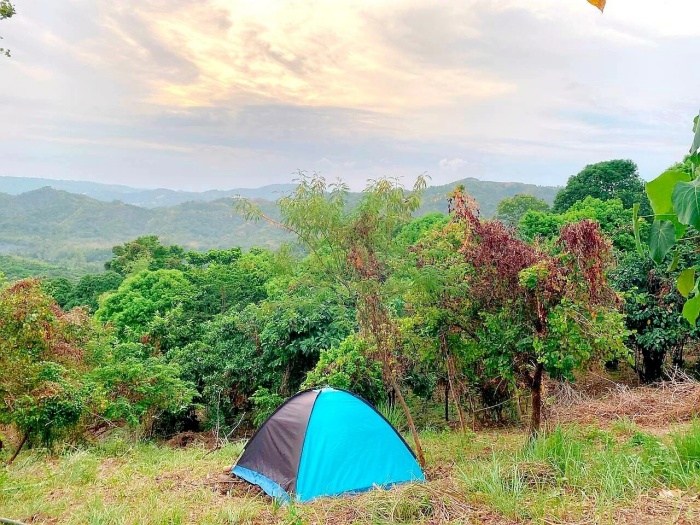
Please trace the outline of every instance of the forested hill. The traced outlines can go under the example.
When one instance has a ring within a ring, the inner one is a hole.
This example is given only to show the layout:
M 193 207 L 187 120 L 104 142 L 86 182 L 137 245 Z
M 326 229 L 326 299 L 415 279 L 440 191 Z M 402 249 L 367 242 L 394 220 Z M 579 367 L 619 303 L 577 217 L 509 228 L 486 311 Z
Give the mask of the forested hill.
M 256 246 L 275 248 L 290 238 L 288 234 L 264 222 L 250 223 L 235 213 L 231 197 L 207 201 L 191 201 L 171 206 L 148 208 L 116 201 L 107 202 L 82 195 L 47 187 L 14 195 L 0 193 L 0 257 L 11 255 L 71 267 L 87 266 L 94 271 L 110 256 L 111 247 L 143 235 L 157 234 L 166 243 L 178 244 L 189 249 L 205 249 L 238 246 L 245 248 Z M 520 193 L 529 193 L 552 202 L 557 189 L 517 183 L 501 183 L 467 179 L 447 185 L 427 188 L 420 214 L 447 211 L 447 195 L 459 184 L 463 184 L 481 206 L 483 216 L 492 216 L 500 199 Z M 269 216 L 278 217 L 277 205 L 271 200 L 257 199 L 258 203 Z M 0 269 L 7 273 L 8 258 L 4 257 Z M 360 194 L 351 194 L 350 199 L 358 199 Z
M 291 184 L 275 184 L 252 189 L 244 188 L 198 192 L 177 191 L 163 188 L 155 189 L 143 189 L 120 185 L 105 184 L 83 181 L 56 180 L 40 178 L 0 177 L 0 193 L 16 195 L 47 187 L 81 195 L 105 202 L 120 201 L 124 203 L 147 208 L 168 207 L 193 201 L 200 202 L 210 202 L 239 195 L 248 198 L 275 201 L 282 195 L 291 191 L 295 186 Z M 497 205 L 503 198 L 512 196 L 518 193 L 527 193 L 543 199 L 551 203 L 558 188 L 517 183 L 482 181 L 472 177 L 441 186 L 434 186 L 427 189 L 424 209 L 427 211 L 445 211 L 445 196 L 459 184 L 464 184 L 471 195 L 480 203 L 483 216 L 492 216 Z
M 42 260 L 58 262 L 71 259 L 75 253 L 80 252 L 89 260 L 93 258 L 107 259 L 111 247 L 142 235 L 153 234 L 161 236 L 164 242 L 175 243 L 194 249 L 237 246 L 249 247 L 254 245 L 275 248 L 283 242 L 286 234 L 264 223 L 249 223 L 235 213 L 232 199 L 221 199 L 210 202 L 188 202 L 175 206 L 149 209 L 119 202 L 103 202 L 92 198 L 46 187 L 15 196 L 0 193 L 0 254 L 15 254 Z M 259 204 L 269 214 L 276 216 L 276 204 L 260 199 Z
M 218 199 L 240 195 L 247 198 L 257 199 L 276 200 L 282 193 L 290 191 L 296 186 L 292 184 L 275 184 L 252 189 L 244 188 L 198 192 L 178 191 L 166 188 L 148 189 L 136 188 L 123 185 L 104 184 L 86 181 L 57 180 L 40 178 L 8 177 L 0 177 L 0 193 L 16 195 L 46 187 L 83 195 L 102 201 L 110 202 L 117 200 L 125 203 L 148 208 L 171 206 L 191 201 L 211 202 Z

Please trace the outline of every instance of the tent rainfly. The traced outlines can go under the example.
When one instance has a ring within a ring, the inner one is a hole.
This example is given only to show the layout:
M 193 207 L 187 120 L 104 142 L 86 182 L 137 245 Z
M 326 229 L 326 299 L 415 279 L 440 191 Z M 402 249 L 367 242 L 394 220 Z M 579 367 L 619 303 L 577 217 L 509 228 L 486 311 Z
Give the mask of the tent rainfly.
M 413 453 L 396 429 L 365 400 L 347 391 L 327 387 L 302 391 L 289 399 L 272 414 L 249 441 L 241 457 L 232 470 L 233 474 L 261 487 L 269 495 L 280 500 L 304 502 L 323 496 L 331 496 L 364 491 L 377 487 L 388 487 L 395 484 L 425 479 Z

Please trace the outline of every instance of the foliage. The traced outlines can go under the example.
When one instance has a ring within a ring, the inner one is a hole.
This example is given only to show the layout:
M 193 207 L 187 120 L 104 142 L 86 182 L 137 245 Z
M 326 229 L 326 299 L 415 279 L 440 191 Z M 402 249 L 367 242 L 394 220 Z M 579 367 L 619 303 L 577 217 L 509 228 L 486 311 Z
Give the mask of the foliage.
M 10 18 L 16 14 L 16 10 L 10 0 L 0 0 L 0 20 L 4 20 Z M 7 57 L 11 56 L 10 50 L 0 47 L 0 55 L 4 55 Z
M 278 394 L 271 392 L 266 388 L 259 388 L 250 398 L 255 408 L 256 414 L 254 419 L 254 423 L 257 427 L 261 426 L 284 401 L 285 399 Z
M 156 235 L 141 236 L 133 241 L 127 242 L 120 246 L 116 246 L 112 249 L 113 255 L 112 259 L 105 263 L 105 269 L 122 275 L 126 275 L 147 269 L 152 270 L 178 268 L 182 266 L 184 257 L 184 250 L 178 245 L 164 246 Z
M 238 328 L 238 319 L 236 313 L 229 313 L 215 318 L 204 325 L 201 338 L 184 346 L 171 349 L 167 357 L 168 361 L 178 366 L 181 371 L 180 377 L 196 386 L 197 395 L 194 399 L 206 409 L 205 416 L 201 422 L 205 426 L 212 426 L 218 423 L 233 423 L 236 415 L 249 409 L 249 399 L 257 389 L 264 386 L 273 387 L 281 384 L 281 378 L 279 373 L 266 367 L 264 361 L 257 350 L 255 343 Z
M 116 291 L 106 295 L 101 298 L 99 307 L 95 314 L 98 320 L 112 323 L 120 336 L 133 338 L 142 336 L 146 332 L 150 322 L 157 313 L 165 313 L 192 295 L 193 289 L 192 285 L 180 270 L 169 270 L 162 269 L 154 271 L 144 270 L 125 279 Z
M 623 343 L 626 333 L 618 307 L 618 298 L 607 282 L 606 274 L 612 263 L 610 247 L 596 223 L 586 220 L 563 226 L 551 254 L 517 239 L 511 231 L 500 222 L 481 220 L 471 201 L 458 188 L 453 197 L 454 220 L 464 231 L 464 243 L 460 251 L 469 268 L 464 277 L 469 287 L 470 304 L 462 324 L 470 327 L 475 344 L 474 351 L 480 353 L 487 374 L 521 381 L 531 390 L 533 410 L 531 428 L 533 432 L 539 431 L 540 387 L 543 371 L 557 377 L 570 377 L 572 371 L 597 358 L 605 359 L 626 353 Z
M 69 309 L 80 306 L 86 307 L 92 312 L 97 311 L 99 297 L 106 292 L 115 291 L 124 279 L 121 275 L 114 272 L 101 273 L 84 275 L 75 284 L 67 278 L 58 277 L 42 280 L 42 287 L 45 292 L 53 297 L 62 308 Z
M 633 332 L 630 338 L 630 343 L 638 358 L 635 367 L 641 379 L 647 382 L 655 382 L 662 378 L 664 361 L 667 355 L 672 355 L 674 363 L 679 366 L 683 363 L 683 351 L 685 346 L 697 337 L 697 331 L 688 324 L 682 322 L 682 314 L 683 300 L 675 285 L 679 272 L 655 265 L 649 258 L 636 252 L 629 252 L 622 257 L 620 264 L 611 274 L 612 282 L 617 289 L 625 291 L 625 320 L 627 328 Z M 685 252 L 683 259 L 686 263 L 693 259 L 692 254 Z
M 14 425 L 26 436 L 39 438 L 44 444 L 50 444 L 59 433 L 77 423 L 82 413 L 86 392 L 81 381 L 81 375 L 85 368 L 86 353 L 93 331 L 89 317 L 81 310 L 63 312 L 53 300 L 42 292 L 38 280 L 20 281 L 0 291 L 0 368 L 3 372 L 0 378 L 0 422 Z
M 644 184 L 638 173 L 636 164 L 630 160 L 612 160 L 586 166 L 583 170 L 576 175 L 570 177 L 566 185 L 556 196 L 553 207 L 554 213 L 562 213 L 570 208 L 575 202 L 583 200 L 588 196 L 594 197 L 602 200 L 619 199 L 625 208 L 631 208 L 635 203 L 639 203 L 644 214 L 649 210 L 649 202 L 644 191 Z
M 180 370 L 176 365 L 165 362 L 162 358 L 150 355 L 149 348 L 137 343 L 122 343 L 115 346 L 106 356 L 102 356 L 99 366 L 89 373 L 86 380 L 94 389 L 91 398 L 97 412 L 111 422 L 125 422 L 131 425 L 143 423 L 149 428 L 161 412 L 178 413 L 182 412 L 190 406 L 196 392 L 192 385 L 180 379 Z
M 603 200 L 589 196 L 582 200 L 573 203 L 569 209 L 559 214 L 535 211 L 528 211 L 522 218 L 518 226 L 519 234 L 528 241 L 533 241 L 538 238 L 552 240 L 557 236 L 562 226 L 578 222 L 584 219 L 588 219 L 597 222 L 604 233 L 612 242 L 615 248 L 622 251 L 629 251 L 635 249 L 635 241 L 632 223 L 632 209 L 626 209 L 620 199 Z
M 15 255 L 0 255 L 0 269 L 10 281 L 14 281 L 29 278 L 64 278 L 68 279 L 72 282 L 80 278 L 88 272 L 92 271 L 96 272 L 100 270 L 100 265 L 84 263 L 74 264 L 69 261 L 62 261 L 61 265 L 49 263 L 41 260 L 23 257 L 19 257 Z
M 431 213 L 412 220 L 402 227 L 396 235 L 395 242 L 400 246 L 410 247 L 418 242 L 426 235 L 446 225 L 449 221 L 449 216 L 439 213 Z
M 513 197 L 504 199 L 498 205 L 495 218 L 503 222 L 510 227 L 516 227 L 524 215 L 530 211 L 542 212 L 544 213 L 549 212 L 550 208 L 549 204 L 543 200 L 528 194 L 518 194 Z
M 121 275 L 115 272 L 108 271 L 103 273 L 89 274 L 81 277 L 74 287 L 71 294 L 68 298 L 65 308 L 71 308 L 77 306 L 85 306 L 89 308 L 91 312 L 95 312 L 99 306 L 99 298 L 105 293 L 117 290 L 124 279 Z
M 353 334 L 349 336 L 339 344 L 333 346 L 326 350 L 322 350 L 317 364 L 307 375 L 301 388 L 307 388 L 329 386 L 348 390 L 363 397 L 375 406 L 384 396 L 381 365 L 367 357 L 369 353 L 366 343 Z
M 676 165 L 660 175 L 645 186 L 653 210 L 654 218 L 648 248 L 649 254 L 658 265 L 669 255 L 673 258 L 672 268 L 677 266 L 679 252 L 686 243 L 695 244 L 695 233 L 700 227 L 700 203 L 697 198 L 697 188 L 700 183 L 698 166 L 700 162 L 700 116 L 695 118 L 693 128 L 694 136 L 689 155 L 682 165 Z M 692 273 L 684 274 L 684 278 L 694 282 L 694 286 L 682 289 L 683 295 L 688 299 L 683 306 L 683 316 L 691 325 L 695 325 L 700 312 L 700 293 L 699 289 L 700 277 L 696 278 L 695 267 L 689 267 Z M 640 251 L 644 251 L 641 243 L 638 243 Z M 635 215 L 635 226 L 640 222 Z

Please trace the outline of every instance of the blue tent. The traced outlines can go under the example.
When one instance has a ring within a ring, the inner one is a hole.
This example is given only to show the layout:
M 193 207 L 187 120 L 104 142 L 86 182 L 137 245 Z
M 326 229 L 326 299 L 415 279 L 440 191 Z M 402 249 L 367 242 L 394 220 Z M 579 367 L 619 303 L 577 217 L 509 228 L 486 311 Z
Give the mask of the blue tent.
M 303 391 L 290 398 L 272 414 L 249 441 L 241 457 L 232 470 L 233 474 L 261 487 L 270 496 L 287 501 L 305 502 L 321 496 L 332 496 L 368 490 L 374 487 L 387 487 L 394 484 L 425 479 L 412 451 L 394 427 L 366 401 L 352 393 L 327 387 Z

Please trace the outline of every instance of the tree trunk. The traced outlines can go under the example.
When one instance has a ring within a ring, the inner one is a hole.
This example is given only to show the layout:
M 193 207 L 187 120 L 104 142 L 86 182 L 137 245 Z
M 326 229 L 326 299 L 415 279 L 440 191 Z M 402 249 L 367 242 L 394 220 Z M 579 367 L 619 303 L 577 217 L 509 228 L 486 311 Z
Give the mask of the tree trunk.
M 535 369 L 530 386 L 531 390 L 532 408 L 530 427 L 530 437 L 534 438 L 538 436 L 540 432 L 541 424 L 542 394 L 541 387 L 542 387 L 543 365 L 542 363 L 538 363 Z
M 412 417 L 408 406 L 398 385 L 395 378 L 392 375 L 390 380 L 396 396 L 405 414 L 414 442 L 416 449 L 416 453 L 418 461 L 422 469 L 425 469 L 426 464 L 420 440 Z
M 445 420 L 447 422 L 449 422 L 449 391 L 450 385 L 449 387 L 449 382 L 445 382 L 444 408 Z M 1 447 L 1 441 L 0 443 L 0 449 Z
M 460 422 L 460 426 L 462 433 L 466 433 L 466 425 L 464 413 L 462 408 L 461 403 L 460 397 L 456 391 L 454 382 L 455 370 L 453 357 L 448 355 L 447 358 L 447 362 L 448 378 L 450 390 L 452 392 L 452 396 L 456 406 Z
M 664 352 L 658 352 L 650 350 L 642 350 L 643 366 L 643 375 L 641 379 L 646 383 L 653 383 L 661 380 L 663 376 L 663 365 L 666 353 Z
M 8 460 L 7 465 L 9 465 L 13 463 L 13 462 L 19 454 L 26 442 L 28 438 L 29 432 L 25 433 L 19 445 L 10 459 Z

